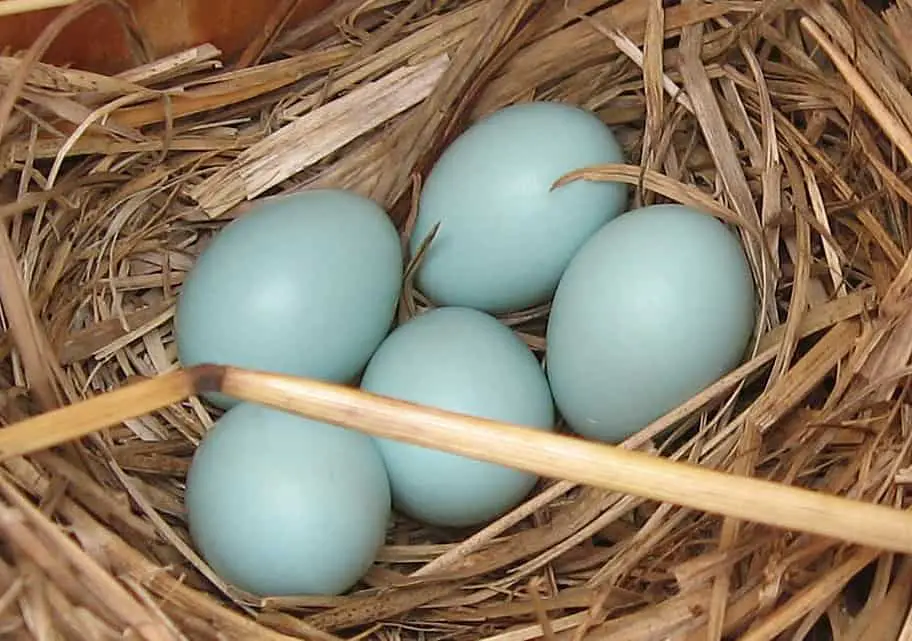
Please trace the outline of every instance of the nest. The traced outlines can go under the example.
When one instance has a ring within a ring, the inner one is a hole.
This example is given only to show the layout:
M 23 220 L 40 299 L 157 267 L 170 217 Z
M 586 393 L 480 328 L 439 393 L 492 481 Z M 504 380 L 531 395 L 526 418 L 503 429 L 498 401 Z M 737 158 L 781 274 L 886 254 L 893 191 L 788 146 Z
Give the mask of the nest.
M 374 568 L 351 594 L 334 598 L 254 599 L 221 582 L 193 551 L 185 526 L 182 485 L 195 446 L 217 415 L 195 397 L 168 389 L 116 425 L 74 403 L 177 370 L 171 322 L 181 280 L 213 232 L 258 200 L 318 186 L 347 188 L 379 201 L 407 235 L 421 180 L 443 147 L 470 122 L 503 106 L 527 99 L 562 100 L 591 109 L 616 130 L 631 164 L 583 171 L 589 179 L 621 180 L 633 186 L 635 205 L 666 201 L 696 204 L 742 226 L 763 303 L 751 358 L 736 371 L 623 445 L 729 473 L 902 508 L 910 473 L 912 353 L 910 170 L 912 155 L 912 2 L 904 0 L 884 11 L 852 0 L 663 2 L 656 0 L 511 0 L 376 2 L 342 0 L 310 22 L 263 35 L 236 64 L 224 66 L 210 44 L 110 76 L 41 64 L 42 51 L 74 16 L 99 2 L 81 2 L 65 10 L 25 55 L 0 58 L 4 233 L 0 233 L 0 295 L 3 311 L 0 417 L 7 426 L 67 404 L 77 413 L 24 432 L 5 427 L 0 488 L 0 637 L 12 639 L 379 639 L 681 641 L 912 638 L 912 562 L 899 554 L 853 541 L 853 524 L 838 538 L 777 527 L 777 509 L 744 520 L 574 482 L 545 480 L 524 505 L 478 531 L 432 530 L 399 517 Z M 505 318 L 538 353 L 544 350 L 542 309 Z M 427 304 L 408 286 L 401 306 L 404 316 Z M 112 2 L 141 53 L 144 45 L 122 4 Z M 74 441 L 65 434 L 77 418 L 94 426 Z

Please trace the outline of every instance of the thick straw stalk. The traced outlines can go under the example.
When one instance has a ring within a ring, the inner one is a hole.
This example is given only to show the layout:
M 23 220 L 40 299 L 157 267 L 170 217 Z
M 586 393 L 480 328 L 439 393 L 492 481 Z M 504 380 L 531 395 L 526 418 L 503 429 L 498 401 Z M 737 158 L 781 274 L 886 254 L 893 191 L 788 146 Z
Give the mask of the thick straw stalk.
M 51 8 L 66 6 L 74 3 L 76 0 L 3 0 L 0 4 L 0 16 L 8 16 L 33 12 Z
M 905 553 L 912 553 L 912 513 L 701 468 L 682 462 L 669 461 L 643 453 L 483 419 L 468 417 L 368 394 L 361 391 L 310 380 L 225 367 L 197 378 L 205 391 L 220 391 L 241 400 L 256 402 L 367 433 L 518 468 L 547 477 L 571 481 L 743 519 L 808 532 Z
M 195 392 L 222 392 L 237 399 L 257 403 L 370 434 L 512 467 L 547 477 L 571 481 L 728 516 L 829 537 L 898 552 L 912 553 L 912 513 L 712 470 L 643 453 L 485 419 L 476 418 L 369 394 L 360 390 L 308 379 L 213 365 L 204 365 L 122 388 L 114 392 L 18 423 L 0 432 L 0 460 L 48 448 L 174 403 Z

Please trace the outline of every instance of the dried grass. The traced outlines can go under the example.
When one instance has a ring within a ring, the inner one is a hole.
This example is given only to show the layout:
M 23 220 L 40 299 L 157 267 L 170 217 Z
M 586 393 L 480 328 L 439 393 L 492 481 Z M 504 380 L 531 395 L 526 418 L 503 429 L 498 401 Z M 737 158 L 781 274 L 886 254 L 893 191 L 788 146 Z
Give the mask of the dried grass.
M 415 2 L 341 2 L 316 21 L 280 29 L 291 2 L 284 2 L 237 67 L 224 69 L 209 44 L 111 77 L 39 64 L 42 47 L 78 13 L 99 2 L 79 2 L 68 8 L 27 56 L 0 58 L 0 166 L 2 170 L 0 281 L 4 333 L 0 341 L 0 417 L 5 424 L 176 369 L 170 318 L 182 278 L 215 229 L 248 207 L 202 209 L 229 179 L 232 205 L 258 193 L 270 197 L 317 185 L 347 187 L 379 200 L 407 232 L 415 193 L 436 154 L 467 122 L 513 101 L 533 98 L 566 100 L 592 109 L 617 128 L 631 165 L 589 169 L 576 176 L 627 181 L 643 204 L 664 198 L 701 205 L 740 227 L 764 300 L 752 360 L 624 445 L 718 470 L 826 491 L 874 503 L 906 508 L 912 428 L 909 398 L 912 346 L 910 190 L 912 54 L 908 43 L 912 1 L 902 0 L 882 15 L 857 2 L 726 0 L 663 7 L 659 0 Z M 478 532 L 442 532 L 399 520 L 377 565 L 356 592 L 343 597 L 256 600 L 221 583 L 191 550 L 184 525 L 181 483 L 194 447 L 214 418 L 206 407 L 191 399 L 61 447 L 5 460 L 0 485 L 0 637 L 14 639 L 405 639 L 673 641 L 804 639 L 912 639 L 909 584 L 912 564 L 898 555 L 575 484 L 550 481 L 517 510 Z M 345 105 L 406 75 L 399 97 L 373 118 Z M 542 310 L 505 319 L 541 351 Z M 189 388 L 178 373 L 173 387 L 147 406 L 182 398 Z M 307 154 L 283 141 L 302 131 L 319 138 Z M 424 303 L 409 287 L 405 311 Z M 55 444 L 54 433 L 41 433 L 34 443 Z

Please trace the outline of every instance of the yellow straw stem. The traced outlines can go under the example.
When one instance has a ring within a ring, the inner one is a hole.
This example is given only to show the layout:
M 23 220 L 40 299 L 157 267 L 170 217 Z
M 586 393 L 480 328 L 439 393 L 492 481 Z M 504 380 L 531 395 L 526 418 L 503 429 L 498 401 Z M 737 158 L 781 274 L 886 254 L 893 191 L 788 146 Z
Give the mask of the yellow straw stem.
M 370 394 L 354 389 L 311 380 L 225 367 L 218 390 L 238 399 L 255 402 L 317 420 L 357 430 L 378 437 L 388 438 L 523 470 L 542 476 L 566 480 L 718 514 L 903 553 L 912 553 L 912 513 L 750 477 L 738 476 L 582 439 L 454 413 Z
M 192 395 L 195 388 L 194 371 L 179 370 L 155 378 L 127 385 L 88 400 L 38 415 L 0 430 L 0 461 L 46 449 L 64 443 L 181 401 Z

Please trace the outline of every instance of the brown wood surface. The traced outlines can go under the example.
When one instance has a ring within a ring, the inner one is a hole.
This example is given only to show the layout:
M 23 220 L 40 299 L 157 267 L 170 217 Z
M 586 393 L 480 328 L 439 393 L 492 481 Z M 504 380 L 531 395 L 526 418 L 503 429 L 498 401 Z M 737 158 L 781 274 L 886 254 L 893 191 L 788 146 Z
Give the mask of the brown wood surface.
M 141 30 L 157 58 L 209 41 L 223 51 L 225 60 L 235 59 L 261 31 L 281 0 L 127 0 L 135 14 Z M 138 63 L 132 56 L 118 18 L 112 9 L 104 6 L 91 11 L 67 27 L 43 57 L 42 61 L 113 74 Z M 49 9 L 23 14 L 0 17 L 0 46 L 10 53 L 28 48 L 42 30 L 61 10 Z M 332 0 L 302 0 L 288 24 L 298 23 L 332 4 Z

